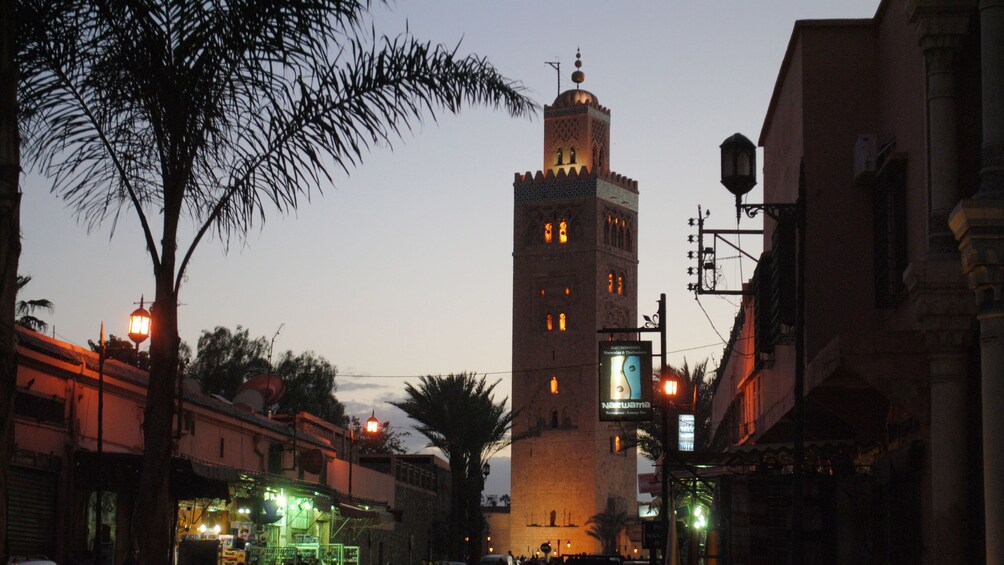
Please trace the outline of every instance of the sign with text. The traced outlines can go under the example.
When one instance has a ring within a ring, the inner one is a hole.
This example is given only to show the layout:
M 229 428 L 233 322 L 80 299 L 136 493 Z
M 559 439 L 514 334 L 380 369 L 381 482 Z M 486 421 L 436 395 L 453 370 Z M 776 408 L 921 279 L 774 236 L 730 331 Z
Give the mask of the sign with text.
M 693 414 L 680 414 L 678 422 L 678 451 L 694 451 L 695 439 L 695 418 Z
M 652 416 L 652 352 L 651 342 L 631 341 L 599 342 L 600 373 L 599 378 L 599 420 L 604 421 L 641 421 L 650 420 Z

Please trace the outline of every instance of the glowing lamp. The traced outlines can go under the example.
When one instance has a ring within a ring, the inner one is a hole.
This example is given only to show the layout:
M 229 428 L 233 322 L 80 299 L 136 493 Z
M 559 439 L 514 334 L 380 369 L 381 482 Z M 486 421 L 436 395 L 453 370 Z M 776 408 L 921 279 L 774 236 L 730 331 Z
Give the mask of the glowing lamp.
M 666 368 L 661 376 L 659 389 L 665 400 L 670 402 L 674 402 L 683 395 L 683 384 L 680 375 L 673 371 Z
M 150 334 L 151 324 L 151 315 L 149 311 L 144 308 L 144 302 L 141 296 L 141 303 L 139 308 L 132 312 L 129 319 L 128 336 L 137 346 L 148 338 Z
M 377 433 L 379 430 L 380 424 L 379 420 L 375 416 L 375 411 L 373 411 L 370 418 L 367 419 L 365 429 L 366 433 L 371 434 Z
M 550 390 L 551 394 L 558 394 L 558 381 L 556 377 L 557 376 L 552 376 L 552 378 L 550 382 Z

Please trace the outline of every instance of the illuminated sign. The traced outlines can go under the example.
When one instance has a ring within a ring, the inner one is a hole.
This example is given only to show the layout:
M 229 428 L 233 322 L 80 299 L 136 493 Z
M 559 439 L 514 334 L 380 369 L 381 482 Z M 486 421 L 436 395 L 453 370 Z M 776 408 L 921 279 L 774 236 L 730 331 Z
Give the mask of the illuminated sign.
M 695 437 L 695 419 L 693 414 L 679 414 L 678 451 L 694 451 Z
M 599 343 L 600 372 L 599 377 L 599 420 L 604 421 L 639 421 L 650 420 L 652 416 L 652 348 L 650 342 L 618 341 Z

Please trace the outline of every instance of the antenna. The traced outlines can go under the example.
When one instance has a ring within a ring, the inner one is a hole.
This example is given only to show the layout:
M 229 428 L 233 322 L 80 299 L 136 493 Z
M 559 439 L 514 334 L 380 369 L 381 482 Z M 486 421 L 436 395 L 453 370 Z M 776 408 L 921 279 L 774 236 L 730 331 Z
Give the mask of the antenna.
M 271 340 L 269 350 L 269 365 L 271 369 L 271 363 L 275 339 L 280 335 L 282 330 L 284 326 L 284 323 L 281 323 Z
M 560 69 L 560 61 L 550 61 L 545 63 L 555 69 L 557 74 L 557 94 L 560 95 L 561 93 L 561 85 L 560 76 L 561 78 Z

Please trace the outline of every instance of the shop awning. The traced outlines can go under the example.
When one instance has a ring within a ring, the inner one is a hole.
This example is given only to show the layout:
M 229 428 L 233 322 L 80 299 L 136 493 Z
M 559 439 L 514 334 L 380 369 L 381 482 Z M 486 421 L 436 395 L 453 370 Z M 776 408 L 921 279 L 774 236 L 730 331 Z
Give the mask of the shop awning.
M 361 525 L 366 526 L 377 526 L 385 524 L 389 524 L 396 521 L 400 521 L 400 513 L 389 510 L 383 507 L 369 509 L 342 502 L 338 504 L 337 509 L 341 516 L 348 519 L 360 521 Z

